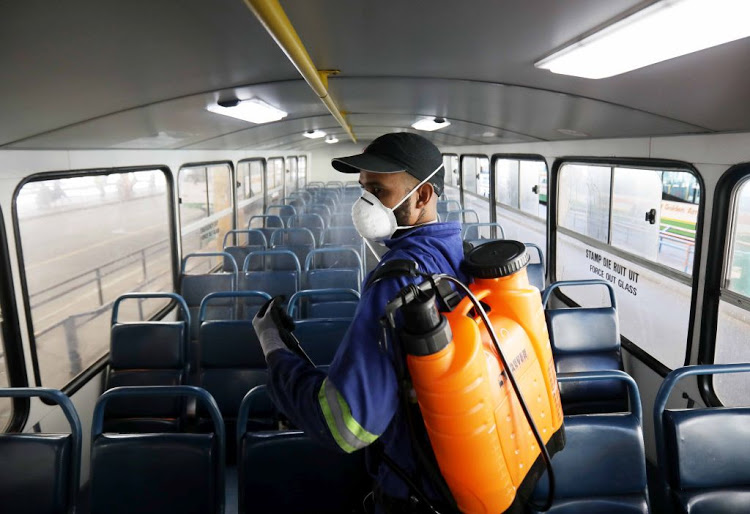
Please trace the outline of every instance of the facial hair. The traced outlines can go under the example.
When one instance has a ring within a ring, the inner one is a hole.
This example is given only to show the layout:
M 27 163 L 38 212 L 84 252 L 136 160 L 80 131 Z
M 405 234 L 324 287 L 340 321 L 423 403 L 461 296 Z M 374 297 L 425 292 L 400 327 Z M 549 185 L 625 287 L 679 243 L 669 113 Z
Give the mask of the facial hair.
M 412 224 L 409 222 L 412 212 L 411 202 L 412 198 L 410 197 L 399 206 L 393 211 L 394 215 L 399 226 L 408 226 Z M 424 215 L 424 209 L 422 209 L 419 214 L 418 218 L 412 225 L 418 225 L 423 217 Z

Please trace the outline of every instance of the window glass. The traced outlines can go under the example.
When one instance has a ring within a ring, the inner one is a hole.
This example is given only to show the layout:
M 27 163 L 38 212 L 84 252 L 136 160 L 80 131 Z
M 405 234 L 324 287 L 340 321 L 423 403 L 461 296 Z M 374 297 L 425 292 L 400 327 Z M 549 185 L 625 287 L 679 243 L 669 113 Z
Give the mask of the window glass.
M 300 156 L 298 160 L 299 185 L 300 189 L 306 187 L 307 181 L 307 156 Z
M 290 180 L 287 189 L 287 195 L 297 189 L 298 183 L 298 161 L 297 157 L 288 157 L 289 176 Z
M 750 299 L 750 181 L 746 180 L 737 185 L 731 231 L 728 239 L 729 259 L 723 283 L 725 289 Z M 750 362 L 750 346 L 747 335 L 750 330 L 750 315 L 746 303 L 742 306 L 732 304 L 723 299 L 719 305 L 718 319 L 714 363 L 727 363 Z M 746 374 L 716 375 L 713 380 L 715 393 L 726 406 L 747 406 L 747 396 L 750 391 L 750 376 Z
M 560 171 L 559 211 L 558 216 L 560 226 L 606 243 L 608 238 L 609 204 L 611 170 L 610 166 L 600 166 L 565 164 Z
M 247 228 L 250 217 L 262 214 L 263 208 L 262 183 L 263 168 L 263 161 L 260 159 L 247 161 L 239 161 L 237 168 L 237 178 L 240 183 L 238 187 L 237 224 L 237 229 Z
M 220 164 L 181 168 L 178 175 L 178 192 L 180 200 L 180 219 L 183 257 L 194 252 L 222 251 L 223 238 L 227 231 L 232 229 L 232 207 L 231 176 L 229 164 Z M 188 271 L 194 273 L 212 269 L 211 259 L 192 259 L 187 263 L 192 267 Z M 218 265 L 221 260 L 217 257 L 212 264 Z
M 490 222 L 489 188 L 490 183 L 489 178 L 489 159 L 485 157 L 462 156 L 462 170 L 464 194 L 464 203 L 463 208 L 467 210 L 472 210 L 476 212 L 479 222 L 484 223 Z M 465 216 L 465 223 L 475 222 L 473 215 Z
M 699 206 L 691 203 L 693 198 L 700 199 L 700 192 L 690 185 L 685 189 L 691 193 L 683 195 L 672 185 L 688 181 L 697 186 L 697 182 L 688 171 L 669 171 L 596 165 L 563 164 L 560 171 L 559 218 L 561 226 L 599 241 L 598 244 L 585 241 L 571 234 L 559 232 L 557 239 L 557 280 L 603 279 L 612 285 L 618 302 L 618 314 L 622 335 L 669 368 L 677 368 L 684 364 L 690 315 L 692 283 L 688 275 L 692 272 L 696 221 Z M 583 288 L 570 288 L 564 293 L 579 304 L 593 306 L 606 303 L 606 290 L 602 287 L 592 293 Z M 668 266 L 687 275 L 681 279 L 648 264 L 644 260 Z M 611 201 L 609 193 L 611 177 L 613 177 Z
M 80 176 L 29 182 L 20 189 L 15 206 L 18 222 L 37 358 L 42 386 L 60 388 L 104 355 L 109 349 L 108 335 L 112 301 L 121 295 L 133 291 L 172 291 L 172 281 L 167 182 L 161 170 Z M 132 302 L 122 315 L 146 320 L 166 304 L 161 299 L 142 302 Z
M 272 158 L 267 161 L 267 169 L 266 174 L 267 178 L 266 185 L 266 193 L 267 197 L 266 202 L 266 206 L 281 203 L 283 195 L 283 180 L 284 158 Z
M 443 155 L 444 173 L 444 181 L 446 186 L 459 187 L 460 183 L 459 168 L 459 160 L 457 155 Z
M 536 217 L 546 219 L 547 187 L 547 172 L 546 163 L 542 161 L 525 160 L 521 160 L 519 164 L 519 174 L 520 206 L 521 210 Z
M 516 208 L 519 206 L 519 186 L 518 182 L 519 160 L 513 159 L 499 159 L 495 161 L 495 197 L 497 202 L 501 204 Z

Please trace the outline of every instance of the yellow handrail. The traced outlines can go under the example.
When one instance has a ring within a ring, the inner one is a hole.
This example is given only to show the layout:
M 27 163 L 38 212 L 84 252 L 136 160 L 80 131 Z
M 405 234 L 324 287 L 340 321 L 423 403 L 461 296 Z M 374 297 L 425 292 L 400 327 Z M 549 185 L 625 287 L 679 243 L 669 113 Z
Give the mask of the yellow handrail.
M 350 126 L 330 95 L 327 88 L 327 76 L 333 73 L 329 71 L 318 71 L 278 0 L 243 0 L 246 4 L 274 39 L 313 90 L 319 97 L 339 124 L 344 128 L 354 143 L 358 142 Z

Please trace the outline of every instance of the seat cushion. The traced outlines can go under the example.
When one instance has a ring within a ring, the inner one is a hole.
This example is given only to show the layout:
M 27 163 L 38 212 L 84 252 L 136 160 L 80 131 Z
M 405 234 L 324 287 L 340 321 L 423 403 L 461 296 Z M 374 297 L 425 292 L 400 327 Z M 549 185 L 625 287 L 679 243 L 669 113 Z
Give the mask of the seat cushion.
M 677 509 L 690 514 L 743 514 L 750 511 L 750 488 L 725 488 L 727 489 L 685 491 L 686 492 L 678 492 L 673 495 Z
M 556 501 L 550 509 L 545 513 L 550 514 L 647 514 L 650 512 L 647 500 L 644 494 L 634 496 L 618 496 L 603 498 L 570 499 Z M 531 510 L 536 513 L 541 511 Z
M 560 384 L 561 399 L 564 407 L 569 406 L 593 405 L 595 404 L 608 405 L 616 411 L 627 410 L 627 391 L 623 380 L 614 380 L 590 381 L 573 381 Z M 557 373 L 568 373 L 586 371 L 615 370 L 623 370 L 619 352 L 598 352 L 589 354 L 580 353 L 555 356 L 556 368 Z

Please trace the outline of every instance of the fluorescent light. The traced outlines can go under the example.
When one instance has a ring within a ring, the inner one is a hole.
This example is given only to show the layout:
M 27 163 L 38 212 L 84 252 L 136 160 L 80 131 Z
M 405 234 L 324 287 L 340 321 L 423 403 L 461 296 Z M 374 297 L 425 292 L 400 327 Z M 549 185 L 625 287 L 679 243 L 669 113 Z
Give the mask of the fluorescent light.
M 449 121 L 443 118 L 435 117 L 437 118 L 424 118 L 419 120 L 411 125 L 414 129 L 424 131 L 434 131 L 446 127 L 450 125 Z
M 325 140 L 326 143 L 331 144 L 338 143 L 339 141 L 335 136 L 331 135 L 332 136 L 328 136 Z
M 663 61 L 736 40 L 750 36 L 750 0 L 670 0 L 652 5 L 535 63 L 535 67 L 546 69 L 556 73 L 593 79 L 606 78 Z
M 280 120 L 288 115 L 288 113 L 274 107 L 257 98 L 253 98 L 247 100 L 237 101 L 221 102 L 225 105 L 213 104 L 208 106 L 206 110 L 216 113 L 258 124 L 271 122 Z
M 303 133 L 304 136 L 311 139 L 316 139 L 324 137 L 326 134 L 326 132 L 319 130 L 315 129 L 317 130 L 309 130 Z

